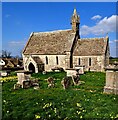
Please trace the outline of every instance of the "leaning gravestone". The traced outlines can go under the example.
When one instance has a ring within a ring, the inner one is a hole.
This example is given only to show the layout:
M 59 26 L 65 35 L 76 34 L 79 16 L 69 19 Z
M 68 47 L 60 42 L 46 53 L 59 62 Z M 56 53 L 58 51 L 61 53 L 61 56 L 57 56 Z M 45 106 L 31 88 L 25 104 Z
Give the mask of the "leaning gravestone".
M 118 63 L 111 66 L 108 66 L 106 69 L 106 84 L 104 88 L 104 93 L 113 94 L 118 94 Z

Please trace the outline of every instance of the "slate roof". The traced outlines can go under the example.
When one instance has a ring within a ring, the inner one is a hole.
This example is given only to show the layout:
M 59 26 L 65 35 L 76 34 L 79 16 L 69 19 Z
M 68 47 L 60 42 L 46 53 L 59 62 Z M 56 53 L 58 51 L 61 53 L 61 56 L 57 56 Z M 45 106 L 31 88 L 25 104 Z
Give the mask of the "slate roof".
M 102 38 L 93 38 L 79 39 L 77 42 L 73 55 L 76 56 L 86 56 L 99 55 L 103 55 L 105 53 L 108 40 L 108 38 L 106 37 Z
M 32 33 L 32 34 L 29 39 L 24 49 L 23 54 L 29 54 L 48 55 L 52 55 L 50 54 L 59 55 L 65 55 L 66 53 L 66 51 L 70 51 L 72 47 L 73 42 L 75 37 L 75 33 L 72 32 L 72 30 L 57 30 L 59 31 L 44 32 Z M 86 56 L 99 55 L 103 55 L 105 53 L 108 40 L 107 37 L 103 37 L 105 38 L 88 38 L 78 39 L 78 40 L 75 47 L 73 55 L 76 56 Z M 39 63 L 42 63 L 40 62 L 42 61 L 38 60 Z
M 73 41 L 75 37 L 75 33 L 72 32 L 72 30 L 57 30 L 59 31 L 43 32 L 33 33 L 30 37 L 27 43 L 23 52 L 23 54 L 58 54 L 56 55 L 60 54 L 61 55 L 66 54 L 65 51 L 70 51 Z

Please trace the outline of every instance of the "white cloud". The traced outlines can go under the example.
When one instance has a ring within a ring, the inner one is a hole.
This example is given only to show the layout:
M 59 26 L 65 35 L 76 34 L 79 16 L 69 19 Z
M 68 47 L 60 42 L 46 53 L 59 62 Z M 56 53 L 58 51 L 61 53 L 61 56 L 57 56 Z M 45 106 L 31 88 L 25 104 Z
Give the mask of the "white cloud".
M 116 24 L 118 21 L 118 16 L 117 15 L 113 15 L 110 17 L 105 17 L 97 23 L 96 24 L 95 26 L 90 27 L 86 25 L 83 25 L 80 30 L 81 35 L 85 36 L 90 34 L 97 35 L 103 35 L 107 33 L 114 32 L 116 31 Z
M 12 41 L 8 43 L 10 44 L 8 45 L 13 46 L 24 46 L 25 45 L 25 41 Z
M 118 43 L 118 40 L 110 40 L 109 43 L 112 44 L 112 43 L 116 44 L 117 41 Z
M 92 20 L 101 19 L 103 17 L 99 15 L 96 15 L 91 18 Z
M 118 42 L 118 40 L 114 40 L 114 42 Z

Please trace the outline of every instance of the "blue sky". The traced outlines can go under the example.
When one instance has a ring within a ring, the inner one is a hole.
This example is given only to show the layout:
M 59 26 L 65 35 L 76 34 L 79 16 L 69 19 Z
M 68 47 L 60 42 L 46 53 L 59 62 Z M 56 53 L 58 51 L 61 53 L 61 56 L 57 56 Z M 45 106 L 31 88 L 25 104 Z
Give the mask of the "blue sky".
M 107 32 L 108 32 L 109 37 L 110 41 L 110 50 L 111 56 L 116 56 L 116 44 L 118 41 L 116 38 L 115 30 L 116 20 L 116 3 L 114 2 L 62 2 L 32 2 L 11 2 L 7 3 L 3 2 L 2 5 L 2 49 L 12 52 L 12 55 L 20 55 L 20 53 L 27 41 L 31 32 L 38 32 L 56 30 L 71 29 L 70 20 L 73 13 L 73 9 L 76 8 L 78 13 L 80 16 L 80 28 L 81 38 L 101 37 L 105 37 Z

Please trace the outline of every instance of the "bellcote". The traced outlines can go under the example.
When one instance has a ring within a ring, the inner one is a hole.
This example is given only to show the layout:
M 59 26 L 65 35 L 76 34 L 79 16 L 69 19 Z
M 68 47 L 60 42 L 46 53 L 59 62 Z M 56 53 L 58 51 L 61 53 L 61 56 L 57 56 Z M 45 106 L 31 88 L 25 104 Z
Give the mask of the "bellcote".
M 79 27 L 80 21 L 80 17 L 77 13 L 76 9 L 75 8 L 73 14 L 71 18 L 71 23 L 73 32 L 77 32 L 78 31 L 79 33 Z

